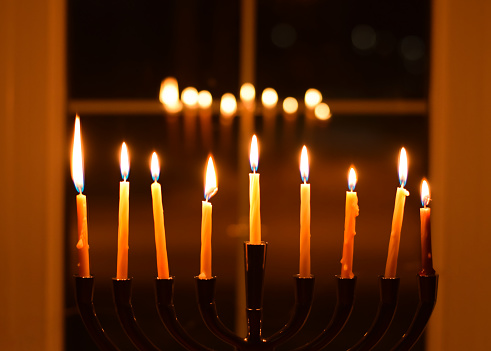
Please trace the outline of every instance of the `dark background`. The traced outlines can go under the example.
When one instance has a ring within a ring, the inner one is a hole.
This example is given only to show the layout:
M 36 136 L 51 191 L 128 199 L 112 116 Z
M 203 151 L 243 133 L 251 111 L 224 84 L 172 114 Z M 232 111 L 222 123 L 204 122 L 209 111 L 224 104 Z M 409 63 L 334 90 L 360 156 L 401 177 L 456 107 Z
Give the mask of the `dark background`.
M 397 180 L 397 158 L 401 145 L 407 148 L 409 160 L 408 191 L 398 268 L 401 284 L 399 308 L 388 335 L 378 349 L 385 350 L 406 331 L 417 304 L 416 274 L 420 267 L 419 228 L 419 184 L 427 172 L 427 115 L 337 115 L 335 111 L 328 123 L 308 122 L 302 115 L 291 124 L 278 117 L 274 124 L 265 124 L 261 114 L 254 119 L 261 149 L 260 160 L 263 239 L 269 242 L 264 307 L 264 335 L 269 336 L 286 321 L 293 302 L 293 275 L 298 273 L 299 191 L 300 177 L 298 167 L 301 145 L 309 147 L 312 196 L 312 272 L 316 277 L 315 301 L 309 322 L 289 346 L 307 341 L 327 325 L 335 304 L 334 275 L 339 274 L 343 240 L 344 204 L 348 169 L 352 164 L 357 168 L 360 215 L 357 220 L 353 269 L 358 278 L 356 304 L 350 321 L 330 349 L 346 349 L 365 333 L 375 314 L 378 297 L 377 276 L 384 272 Z M 192 335 L 218 349 L 228 349 L 207 331 L 199 316 L 195 298 L 193 277 L 199 273 L 200 222 L 204 167 L 208 153 L 213 152 L 218 173 L 219 190 L 213 199 L 213 272 L 217 277 L 217 302 L 221 319 L 233 328 L 236 272 L 242 260 L 242 239 L 235 236 L 241 207 L 247 206 L 247 183 L 239 172 L 249 155 L 239 153 L 237 120 L 230 126 L 221 125 L 216 115 L 211 122 L 212 144 L 208 144 L 199 136 L 191 141 L 185 134 L 183 118 L 173 121 L 163 115 L 100 115 L 81 116 L 88 207 L 91 272 L 96 278 L 94 304 L 105 331 L 122 349 L 133 350 L 118 323 L 112 301 L 111 280 L 116 270 L 120 142 L 126 141 L 130 155 L 130 242 L 129 273 L 134 279 L 133 304 L 138 321 L 151 339 L 164 349 L 180 349 L 160 323 L 155 307 L 153 286 L 156 269 L 150 189 L 149 159 L 154 150 L 159 154 L 170 271 L 176 278 L 176 310 L 183 325 Z M 322 92 L 325 99 L 427 98 L 428 71 L 429 1 L 330 1 L 259 1 L 257 12 L 256 90 L 258 96 L 264 87 L 275 87 L 281 99 L 291 95 L 301 100 L 307 88 L 315 87 Z M 188 86 L 210 90 L 215 98 L 228 91 L 238 96 L 240 3 L 236 1 L 69 1 L 68 26 L 69 99 L 157 99 L 161 80 L 169 75 L 177 78 L 181 89 Z M 94 348 L 78 316 L 73 298 L 73 275 L 76 271 L 76 226 L 75 193 L 67 168 L 67 350 L 85 350 Z M 73 116 L 68 116 L 67 136 L 71 137 Z M 203 127 L 195 120 L 197 130 Z M 414 349 L 423 349 L 422 342 Z

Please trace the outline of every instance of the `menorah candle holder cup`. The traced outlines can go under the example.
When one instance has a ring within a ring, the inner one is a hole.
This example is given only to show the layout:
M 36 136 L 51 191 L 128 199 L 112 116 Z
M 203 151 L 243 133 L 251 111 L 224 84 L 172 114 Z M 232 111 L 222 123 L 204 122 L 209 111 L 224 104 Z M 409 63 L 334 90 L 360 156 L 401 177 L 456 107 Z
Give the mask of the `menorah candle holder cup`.
M 117 351 L 119 350 L 108 337 L 101 325 L 97 317 L 93 303 L 94 281 L 94 277 L 83 277 L 75 276 L 75 297 L 79 313 L 86 328 L 92 339 L 101 350 L 106 351 Z

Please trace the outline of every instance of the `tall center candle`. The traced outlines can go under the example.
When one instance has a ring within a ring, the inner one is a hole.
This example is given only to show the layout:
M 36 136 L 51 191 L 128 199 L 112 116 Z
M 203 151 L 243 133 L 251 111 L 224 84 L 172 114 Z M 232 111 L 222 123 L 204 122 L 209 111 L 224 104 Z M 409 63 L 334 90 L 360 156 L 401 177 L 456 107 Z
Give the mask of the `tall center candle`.
M 434 275 L 435 271 L 433 268 L 432 260 L 431 237 L 431 210 L 428 206 L 430 201 L 431 201 L 429 187 L 427 181 L 423 179 L 421 189 L 421 196 L 422 206 L 424 206 L 420 209 L 421 231 L 421 246 L 422 268 L 419 274 L 422 275 Z
M 385 274 L 385 278 L 395 278 L 396 276 L 398 254 L 399 250 L 400 238 L 404 212 L 405 200 L 409 193 L 404 187 L 407 180 L 407 158 L 405 148 L 402 148 L 400 153 L 399 164 L 399 172 L 400 186 L 397 190 L 394 209 L 390 239 L 387 260 Z
M 155 152 L 152 154 L 151 169 L 152 177 L 154 181 L 151 186 L 152 202 L 154 224 L 156 251 L 158 278 L 161 279 L 169 279 L 169 274 L 168 259 L 167 254 L 165 233 L 161 186 L 158 182 L 160 170 L 157 154 Z
M 123 141 L 121 152 L 121 162 L 120 166 L 121 170 L 121 174 L 123 179 L 120 183 L 119 215 L 118 236 L 117 270 L 117 279 L 128 279 L 128 253 L 129 245 L 128 247 L 129 223 L 129 183 L 127 180 L 129 173 L 129 159 L 126 145 Z
M 76 197 L 78 226 L 78 241 L 76 246 L 78 251 L 78 269 L 80 277 L 90 277 L 89 252 L 88 237 L 87 214 L 86 196 L 82 194 L 84 186 L 83 163 L 81 140 L 80 119 L 76 115 L 72 156 L 72 178 L 76 188 L 79 193 Z
M 257 139 L 256 135 L 253 135 L 251 143 L 250 154 L 250 160 L 251 170 L 254 172 L 249 174 L 249 191 L 250 213 L 249 217 L 250 221 L 250 236 L 249 240 L 250 244 L 261 244 L 261 229 L 260 206 L 260 190 L 259 173 L 256 173 L 258 166 L 258 146 Z
M 199 279 L 212 279 L 212 258 L 211 254 L 212 250 L 211 244 L 212 230 L 212 205 L 208 200 L 218 191 L 216 174 L 212 156 L 210 156 L 207 163 L 205 178 L 205 201 L 202 201 L 202 212 L 201 235 L 201 244 L 200 267 Z
M 300 211 L 300 250 L 299 273 L 300 278 L 309 278 L 311 275 L 310 240 L 311 234 L 310 227 L 311 223 L 310 194 L 310 184 L 307 183 L 309 176 L 309 168 L 308 155 L 306 146 L 303 146 L 301 154 L 300 171 L 303 182 L 300 187 L 301 204 Z
M 345 220 L 344 238 L 343 247 L 343 255 L 341 261 L 341 278 L 353 278 L 354 276 L 352 271 L 353 261 L 354 237 L 356 234 L 355 230 L 356 218 L 359 214 L 357 193 L 353 191 L 355 189 L 357 178 L 354 168 L 351 168 L 349 172 L 348 181 L 349 189 L 346 193 Z

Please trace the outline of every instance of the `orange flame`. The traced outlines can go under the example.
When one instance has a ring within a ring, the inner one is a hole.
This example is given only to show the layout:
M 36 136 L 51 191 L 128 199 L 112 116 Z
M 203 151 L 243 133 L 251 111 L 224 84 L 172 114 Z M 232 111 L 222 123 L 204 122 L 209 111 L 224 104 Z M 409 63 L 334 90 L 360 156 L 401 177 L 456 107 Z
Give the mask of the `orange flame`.
M 212 155 L 210 156 L 207 163 L 205 179 L 205 184 L 204 193 L 206 201 L 208 201 L 211 197 L 215 195 L 218 189 L 217 184 L 217 180 L 215 168 Z
M 81 136 L 80 119 L 78 115 L 76 115 L 75 123 L 74 136 L 73 146 L 72 153 L 72 163 L 71 165 L 72 179 L 76 188 L 79 193 L 82 193 L 84 186 L 83 161 L 81 141 Z
M 151 170 L 152 178 L 154 181 L 158 181 L 160 173 L 160 167 L 158 157 L 156 153 L 157 152 L 153 152 L 151 160 Z
M 301 152 L 300 167 L 301 178 L 305 184 L 308 181 L 309 175 L 309 165 L 308 154 L 306 146 L 304 145 Z
M 126 181 L 128 177 L 129 173 L 129 158 L 126 144 L 123 142 L 121 150 L 121 159 L 120 164 L 121 174 L 124 181 Z
M 421 200 L 423 207 L 424 207 L 428 206 L 430 201 L 431 201 L 430 194 L 429 186 L 426 180 L 425 179 L 422 181 L 421 188 Z
M 399 160 L 399 177 L 401 186 L 404 187 L 406 184 L 408 173 L 408 164 L 406 151 L 404 147 L 401 150 Z
M 257 171 L 258 165 L 258 144 L 256 135 L 253 135 L 251 142 L 250 151 L 250 161 L 251 169 L 254 173 Z
M 355 169 L 352 167 L 351 166 L 348 177 L 348 182 L 349 188 L 352 192 L 355 189 L 357 181 L 357 175 Z

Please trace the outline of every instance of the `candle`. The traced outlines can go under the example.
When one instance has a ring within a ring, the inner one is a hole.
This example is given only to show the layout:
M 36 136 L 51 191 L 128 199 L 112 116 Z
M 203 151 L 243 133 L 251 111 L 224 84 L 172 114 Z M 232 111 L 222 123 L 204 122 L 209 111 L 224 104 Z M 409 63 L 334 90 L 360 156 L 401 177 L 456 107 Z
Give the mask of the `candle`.
M 205 201 L 202 201 L 202 212 L 201 235 L 201 245 L 200 270 L 199 279 L 212 279 L 211 251 L 212 219 L 212 206 L 209 200 L 217 191 L 217 181 L 215 169 L 212 156 L 210 156 L 207 163 L 205 179 Z
M 81 142 L 80 120 L 77 114 L 75 122 L 74 139 L 72 153 L 72 166 L 71 168 L 73 181 L 76 188 L 79 193 L 76 197 L 78 226 L 78 241 L 76 246 L 78 251 L 78 268 L 80 277 L 90 277 L 89 252 L 88 238 L 87 215 L 86 196 L 82 194 L 84 186 L 83 164 L 83 160 Z
M 272 88 L 265 88 L 261 96 L 261 99 L 263 107 L 263 117 L 268 120 L 273 120 L 276 115 L 276 107 L 278 100 L 278 95 L 276 91 Z
M 152 177 L 154 181 L 151 187 L 152 200 L 154 224 L 156 251 L 158 278 L 161 279 L 169 279 L 169 270 L 166 246 L 165 231 L 163 211 L 161 187 L 158 182 L 160 170 L 157 154 L 155 152 L 152 154 L 151 165 L 151 169 Z
M 357 194 L 354 190 L 357 182 L 357 176 L 354 168 L 350 168 L 348 179 L 349 191 L 346 192 L 345 219 L 344 239 L 343 246 L 343 255 L 341 261 L 341 278 L 353 278 L 354 276 L 352 270 L 354 242 L 356 217 L 359 215 L 359 211 Z
M 179 98 L 179 91 L 178 84 L 176 79 L 172 77 L 169 77 L 161 82 L 161 86 L 159 95 L 159 99 L 162 104 L 167 112 L 171 114 L 176 114 L 182 110 L 182 104 Z
M 322 95 L 319 90 L 312 88 L 306 91 L 304 99 L 305 109 L 305 116 L 310 119 L 314 119 L 314 112 L 315 108 L 322 100 Z
M 422 264 L 422 268 L 419 274 L 422 275 L 434 275 L 435 271 L 433 268 L 432 260 L 431 237 L 431 223 L 430 219 L 431 211 L 428 206 L 430 201 L 431 201 L 430 196 L 429 187 L 427 181 L 423 179 L 421 189 L 421 199 L 423 208 L 420 209 L 421 231 L 421 244 Z
M 257 139 L 256 135 L 253 135 L 251 143 L 250 154 L 250 160 L 251 170 L 254 172 L 249 174 L 249 193 L 250 213 L 249 217 L 250 223 L 250 236 L 249 240 L 250 244 L 261 244 L 261 229 L 260 206 L 260 192 L 259 173 L 256 173 L 258 166 L 258 148 Z
M 399 162 L 399 172 L 400 186 L 397 190 L 394 209 L 390 239 L 387 260 L 385 274 L 385 278 L 396 278 L 397 261 L 399 249 L 400 237 L 403 219 L 405 200 L 409 193 L 404 187 L 407 180 L 407 158 L 405 148 L 402 148 L 400 153 Z
M 234 115 L 235 116 L 237 109 L 237 104 L 236 99 L 234 95 L 230 93 L 226 93 L 222 96 L 220 104 L 220 121 L 225 125 L 230 125 L 233 120 Z
M 300 278 L 307 278 L 311 276 L 311 272 L 310 265 L 311 267 L 310 252 L 310 238 L 311 234 L 310 229 L 311 212 L 310 207 L 310 184 L 307 183 L 309 176 L 309 166 L 307 149 L 305 145 L 304 145 L 301 152 L 300 171 L 303 182 L 300 187 L 301 206 L 300 209 L 300 251 L 299 274 Z
M 126 145 L 123 141 L 121 152 L 121 162 L 120 166 L 121 170 L 121 174 L 123 179 L 120 183 L 119 219 L 118 234 L 117 272 L 117 279 L 128 279 L 128 235 L 129 213 L 129 182 L 126 181 L 129 173 L 129 159 Z
M 245 83 L 241 86 L 240 93 L 240 97 L 242 104 L 242 108 L 246 111 L 253 112 L 255 107 L 255 90 L 254 86 L 250 83 Z

